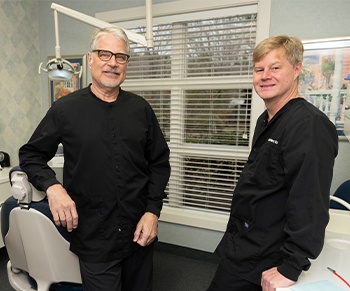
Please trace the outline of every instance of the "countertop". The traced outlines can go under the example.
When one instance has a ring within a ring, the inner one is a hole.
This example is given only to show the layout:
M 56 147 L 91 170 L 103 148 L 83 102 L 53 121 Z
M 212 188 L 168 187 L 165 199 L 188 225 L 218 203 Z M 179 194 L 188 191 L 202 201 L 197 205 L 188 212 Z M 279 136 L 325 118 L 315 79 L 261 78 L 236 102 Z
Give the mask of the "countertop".
M 347 291 L 348 287 L 338 277 L 327 269 L 327 266 L 335 270 L 346 280 L 350 283 L 350 273 L 349 269 L 350 255 L 350 235 L 346 234 L 342 234 L 326 231 L 326 235 L 324 247 L 319 257 L 315 260 L 311 260 L 312 263 L 309 271 L 303 272 L 300 276 L 298 281 L 295 285 L 288 288 L 278 288 L 275 290 L 282 291 L 293 290 L 293 287 L 301 286 L 308 283 L 319 282 L 323 280 L 327 280 L 339 287 Z M 304 290 L 310 290 L 309 288 Z

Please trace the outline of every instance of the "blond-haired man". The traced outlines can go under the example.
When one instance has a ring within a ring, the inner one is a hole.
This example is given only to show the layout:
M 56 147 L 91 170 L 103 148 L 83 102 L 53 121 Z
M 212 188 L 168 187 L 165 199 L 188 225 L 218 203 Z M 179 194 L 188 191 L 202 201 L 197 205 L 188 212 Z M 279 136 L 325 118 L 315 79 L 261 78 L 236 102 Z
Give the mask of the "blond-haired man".
M 226 231 L 216 250 L 220 264 L 208 291 L 272 291 L 279 287 L 286 287 L 295 283 L 302 271 L 310 267 L 310 259 L 315 259 L 322 250 L 326 226 L 328 222 L 329 195 L 333 171 L 334 160 L 338 150 L 338 139 L 335 127 L 323 113 L 299 95 L 298 88 L 298 78 L 302 70 L 303 46 L 300 40 L 294 37 L 280 35 L 268 38 L 257 45 L 253 54 L 254 67 L 253 80 L 254 89 L 264 102 L 266 107 L 265 112 L 258 118 L 254 134 L 251 152 L 234 191 L 230 216 Z

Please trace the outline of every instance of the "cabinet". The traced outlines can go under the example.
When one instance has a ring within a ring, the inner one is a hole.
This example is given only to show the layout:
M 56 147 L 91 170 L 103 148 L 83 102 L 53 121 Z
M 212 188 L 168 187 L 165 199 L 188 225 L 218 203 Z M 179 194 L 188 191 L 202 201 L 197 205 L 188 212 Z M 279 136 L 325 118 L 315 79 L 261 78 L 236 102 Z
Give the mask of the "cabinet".
M 9 173 L 11 167 L 8 167 L 1 170 L 0 171 L 0 226 L 1 224 L 1 207 L 3 203 L 11 194 L 10 190 Z M 0 236 L 0 248 L 4 247 L 4 243 L 3 242 L 1 234 Z

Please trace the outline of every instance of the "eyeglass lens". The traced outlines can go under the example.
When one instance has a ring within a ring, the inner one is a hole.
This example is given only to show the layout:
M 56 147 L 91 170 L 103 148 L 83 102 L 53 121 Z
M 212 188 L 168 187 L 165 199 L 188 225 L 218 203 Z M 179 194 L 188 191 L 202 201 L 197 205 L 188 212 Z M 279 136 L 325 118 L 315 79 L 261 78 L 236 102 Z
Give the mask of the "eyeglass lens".
M 112 57 L 114 55 L 116 59 L 116 62 L 123 64 L 127 62 L 129 57 L 128 55 L 120 53 L 115 53 L 115 54 L 109 51 L 101 50 L 96 50 L 94 51 L 98 53 L 98 57 L 103 61 L 109 61 Z

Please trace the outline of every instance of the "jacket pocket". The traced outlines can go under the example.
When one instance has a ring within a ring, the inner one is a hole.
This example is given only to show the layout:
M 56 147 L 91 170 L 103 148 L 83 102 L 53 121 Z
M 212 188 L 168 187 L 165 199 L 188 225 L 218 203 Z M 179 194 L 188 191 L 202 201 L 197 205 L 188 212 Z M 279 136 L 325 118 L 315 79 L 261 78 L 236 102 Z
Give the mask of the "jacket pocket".
M 266 143 L 260 148 L 254 149 L 248 160 L 247 166 L 248 166 L 247 176 L 251 181 L 251 183 L 256 185 L 261 189 L 267 188 L 274 184 L 278 170 L 278 167 L 281 167 L 281 159 L 280 148 L 278 144 L 270 143 Z
M 229 255 L 233 261 L 240 262 L 244 262 L 248 265 L 253 265 L 259 257 L 261 257 L 266 239 L 266 231 L 265 229 L 254 224 L 243 218 L 231 217 L 227 230 L 225 234 L 227 240 L 226 245 Z

